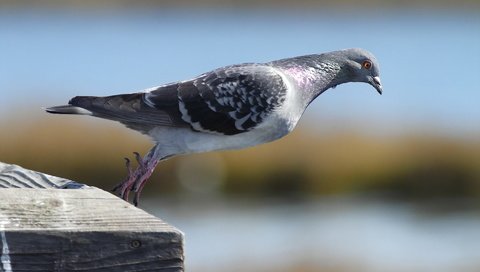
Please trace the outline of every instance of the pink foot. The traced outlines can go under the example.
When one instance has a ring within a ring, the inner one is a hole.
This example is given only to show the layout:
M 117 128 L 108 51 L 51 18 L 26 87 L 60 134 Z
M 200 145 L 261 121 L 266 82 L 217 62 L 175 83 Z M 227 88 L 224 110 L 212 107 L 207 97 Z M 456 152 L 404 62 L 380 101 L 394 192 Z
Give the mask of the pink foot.
M 127 177 L 121 182 L 115 186 L 112 190 L 114 192 L 119 191 L 119 196 L 123 199 L 127 201 L 128 201 L 128 198 L 129 192 L 133 186 L 136 176 L 135 171 L 134 173 L 132 169 L 130 160 L 127 158 L 125 158 L 127 171 L 128 171 Z
M 152 174 L 155 168 L 159 161 L 158 159 L 153 159 L 143 164 L 143 174 L 135 183 L 132 189 L 131 190 L 135 192 L 135 195 L 133 200 L 133 204 L 136 206 L 138 205 L 140 197 L 140 195 L 144 187 L 148 180 L 148 179 Z
M 138 152 L 134 152 L 135 157 L 138 163 L 137 168 L 133 171 L 130 164 L 130 160 L 125 157 L 128 174 L 125 180 L 116 186 L 114 187 L 113 191 L 119 191 L 119 196 L 126 201 L 128 201 L 129 193 L 131 191 L 135 192 L 133 203 L 136 207 L 138 204 L 141 192 L 146 183 L 159 161 L 159 159 L 153 158 L 152 159 L 149 153 L 143 160 Z

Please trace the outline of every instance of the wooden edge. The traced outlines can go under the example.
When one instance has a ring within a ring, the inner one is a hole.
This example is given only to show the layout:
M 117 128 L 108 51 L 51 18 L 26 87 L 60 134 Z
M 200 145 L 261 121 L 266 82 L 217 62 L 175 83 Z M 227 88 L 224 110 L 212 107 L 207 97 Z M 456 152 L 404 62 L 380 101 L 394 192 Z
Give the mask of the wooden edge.
M 0 188 L 40 188 L 44 189 L 48 188 L 61 189 L 84 189 L 89 187 L 89 186 L 70 180 L 23 168 L 17 165 L 2 163 L 4 162 L 0 162 Z

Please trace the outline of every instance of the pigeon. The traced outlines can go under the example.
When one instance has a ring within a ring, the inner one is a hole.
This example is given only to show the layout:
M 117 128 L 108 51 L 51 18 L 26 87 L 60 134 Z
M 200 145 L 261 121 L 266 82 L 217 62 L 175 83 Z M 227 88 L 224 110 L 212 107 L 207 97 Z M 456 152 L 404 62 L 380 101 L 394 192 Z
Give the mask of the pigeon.
M 285 136 L 294 129 L 305 110 L 312 101 L 326 90 L 347 82 L 364 82 L 374 87 L 378 93 L 382 95 L 382 87 L 379 75 L 379 65 L 374 55 L 363 49 L 353 48 L 318 54 L 314 54 L 282 59 L 264 63 L 247 63 L 227 66 L 210 71 L 191 79 L 167 84 L 134 93 L 102 97 L 90 96 L 78 96 L 71 99 L 67 105 L 50 107 L 45 109 L 48 113 L 89 115 L 119 122 L 130 128 L 150 136 L 155 144 L 147 154 L 142 158 L 139 153 L 134 152 L 138 165 L 135 170 L 131 167 L 130 160 L 126 157 L 127 177 L 114 188 L 124 200 L 129 201 L 129 192 L 134 192 L 133 205 L 138 205 L 141 192 L 156 166 L 161 161 L 176 155 L 231 149 L 239 149 L 273 141 Z

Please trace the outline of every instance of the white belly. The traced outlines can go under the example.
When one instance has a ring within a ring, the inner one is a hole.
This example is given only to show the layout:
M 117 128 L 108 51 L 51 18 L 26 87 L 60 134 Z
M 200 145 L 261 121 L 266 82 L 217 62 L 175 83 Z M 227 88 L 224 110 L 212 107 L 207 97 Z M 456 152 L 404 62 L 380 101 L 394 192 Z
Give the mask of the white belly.
M 296 121 L 294 125 L 290 121 L 279 117 L 275 114 L 250 131 L 234 135 L 225 135 L 213 133 L 195 132 L 188 128 L 182 128 L 160 127 L 156 128 L 149 133 L 154 140 L 163 147 L 164 152 L 174 154 L 184 154 L 205 152 L 217 150 L 235 149 L 239 149 L 273 141 L 282 137 L 289 133 L 295 127 Z

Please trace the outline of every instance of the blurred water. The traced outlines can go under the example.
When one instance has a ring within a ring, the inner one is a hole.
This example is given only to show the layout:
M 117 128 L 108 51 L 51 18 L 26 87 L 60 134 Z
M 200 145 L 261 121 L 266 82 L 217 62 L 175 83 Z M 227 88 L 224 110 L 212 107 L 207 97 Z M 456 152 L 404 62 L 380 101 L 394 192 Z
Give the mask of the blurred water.
M 343 198 L 325 198 L 321 200 L 308 202 L 242 201 L 234 201 L 226 199 L 216 202 L 211 202 L 206 199 L 195 199 L 189 198 L 173 201 L 155 201 L 149 198 L 142 204 L 145 209 L 176 226 L 186 233 L 186 257 L 187 269 L 191 271 L 289 271 L 288 267 L 302 262 L 313 268 L 337 267 L 338 271 L 367 272 L 412 271 L 480 271 L 480 218 L 476 212 L 437 213 L 447 207 L 436 207 L 437 212 L 431 213 L 420 210 L 415 205 L 399 204 L 368 200 L 364 198 Z
M 345 11 L 317 10 L 288 12 L 279 10 L 185 10 L 169 9 L 102 11 L 3 9 L 0 13 L 0 88 L 2 95 L 0 102 L 0 115 L 3 120 L 16 116 L 20 112 L 32 107 L 40 113 L 39 106 L 66 103 L 71 96 L 88 94 L 105 95 L 132 91 L 188 78 L 220 66 L 244 62 L 260 62 L 287 57 L 353 47 L 363 47 L 375 53 L 380 62 L 385 94 L 379 97 L 367 84 L 348 84 L 326 93 L 307 111 L 307 119 L 326 124 L 321 129 L 351 126 L 375 133 L 397 133 L 419 129 L 436 131 L 440 133 L 466 136 L 480 133 L 480 112 L 477 80 L 480 60 L 480 17 L 476 12 L 443 10 L 357 10 Z

